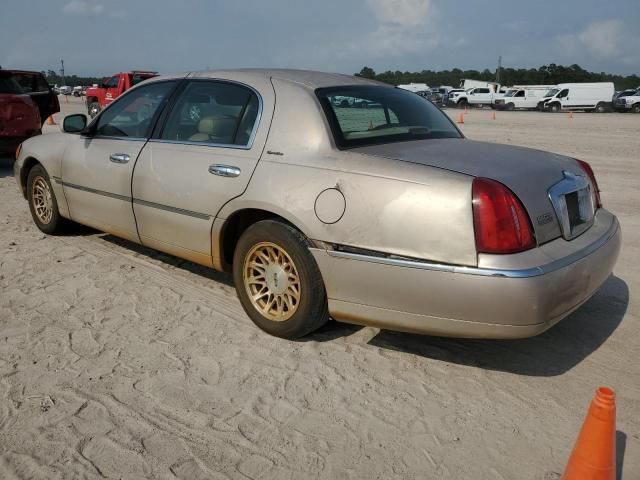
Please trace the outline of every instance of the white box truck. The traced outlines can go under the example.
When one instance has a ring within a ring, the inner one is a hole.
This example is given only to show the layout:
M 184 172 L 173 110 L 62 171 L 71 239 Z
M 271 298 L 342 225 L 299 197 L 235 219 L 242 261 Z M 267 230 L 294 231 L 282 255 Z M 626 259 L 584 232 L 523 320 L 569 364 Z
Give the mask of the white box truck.
M 510 111 L 518 109 L 535 110 L 541 100 L 550 89 L 555 87 L 548 85 L 516 85 L 509 88 L 503 97 L 496 98 L 494 101 L 494 108 L 501 110 L 506 110 Z
M 615 92 L 614 84 L 611 82 L 599 82 L 597 83 L 570 83 L 560 84 L 549 90 L 541 100 L 539 104 L 539 108 L 546 111 L 557 112 L 564 110 L 571 110 L 594 111 L 599 113 L 603 113 L 612 110 L 612 99 Z

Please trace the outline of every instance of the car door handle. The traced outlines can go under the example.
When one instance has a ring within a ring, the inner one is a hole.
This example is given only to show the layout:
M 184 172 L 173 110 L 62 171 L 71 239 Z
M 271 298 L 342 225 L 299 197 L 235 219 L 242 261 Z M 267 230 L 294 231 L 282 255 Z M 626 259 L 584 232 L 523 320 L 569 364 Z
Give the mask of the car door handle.
M 226 177 L 238 177 L 241 172 L 240 168 L 234 166 L 214 164 L 209 166 L 209 172 L 215 175 Z
M 131 157 L 127 154 L 119 153 L 115 153 L 110 155 L 110 161 L 116 163 L 125 164 L 123 163 L 128 163 Z

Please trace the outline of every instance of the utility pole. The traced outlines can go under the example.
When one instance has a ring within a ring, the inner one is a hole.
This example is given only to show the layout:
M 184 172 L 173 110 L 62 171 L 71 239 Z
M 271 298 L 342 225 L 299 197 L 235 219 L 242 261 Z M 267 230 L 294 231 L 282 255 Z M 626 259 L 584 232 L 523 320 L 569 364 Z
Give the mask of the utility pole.
M 502 65 L 502 56 L 499 56 L 498 61 L 498 67 L 496 73 L 496 83 L 500 84 L 500 80 Z
M 62 80 L 62 86 L 64 86 L 66 82 L 65 81 L 64 63 L 64 61 L 65 60 L 61 59 L 61 69 L 60 71 Z

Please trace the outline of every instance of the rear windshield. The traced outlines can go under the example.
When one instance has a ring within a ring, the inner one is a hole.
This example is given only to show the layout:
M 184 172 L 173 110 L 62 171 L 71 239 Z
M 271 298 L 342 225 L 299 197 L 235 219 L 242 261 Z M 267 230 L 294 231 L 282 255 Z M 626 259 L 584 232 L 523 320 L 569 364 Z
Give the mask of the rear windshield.
M 22 91 L 20 86 L 12 74 L 4 72 L 0 72 L 0 93 L 11 94 L 21 94 Z
M 461 134 L 447 116 L 429 101 L 414 93 L 396 88 L 364 85 L 326 88 L 315 90 L 322 105 L 331 127 L 338 148 L 346 148 L 374 144 L 440 138 L 462 138 Z

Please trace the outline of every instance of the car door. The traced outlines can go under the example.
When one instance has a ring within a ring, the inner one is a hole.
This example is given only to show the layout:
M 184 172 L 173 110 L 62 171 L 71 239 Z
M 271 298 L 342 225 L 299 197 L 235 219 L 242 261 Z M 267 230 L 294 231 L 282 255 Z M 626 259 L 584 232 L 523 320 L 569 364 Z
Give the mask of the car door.
M 62 184 L 69 208 L 71 219 L 76 221 L 133 241 L 139 242 L 132 206 L 131 179 L 136 160 L 149 136 L 155 122 L 171 91 L 175 88 L 177 81 L 163 81 L 142 86 L 133 90 L 106 109 L 92 122 L 86 135 L 77 135 L 69 140 L 62 162 Z
M 252 87 L 228 80 L 193 79 L 186 82 L 180 94 L 167 110 L 164 123 L 145 146 L 138 160 L 132 182 L 134 209 L 141 241 L 145 245 L 206 265 L 212 265 L 211 229 L 216 214 L 227 201 L 242 194 L 246 187 L 263 150 L 275 99 L 272 85 L 267 80 Z
M 121 75 L 115 75 L 110 78 L 104 85 L 105 89 L 105 105 L 108 105 L 114 101 L 118 96 L 120 90 L 119 85 L 121 81 L 124 81 Z
M 570 93 L 569 89 L 563 89 L 562 91 L 557 94 L 556 98 L 560 101 L 562 108 L 571 108 L 572 104 L 571 102 Z
M 57 96 L 51 90 L 43 75 L 36 72 L 17 72 L 13 75 L 21 87 L 23 93 L 28 94 L 37 106 L 40 114 L 41 125 L 43 124 L 49 116 L 60 111 L 60 106 Z

